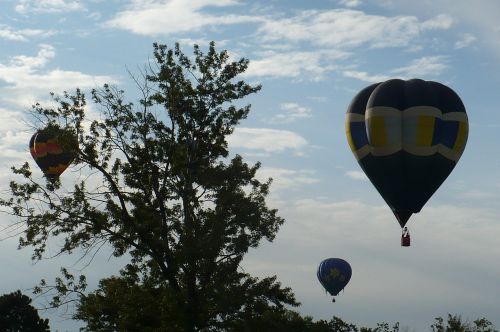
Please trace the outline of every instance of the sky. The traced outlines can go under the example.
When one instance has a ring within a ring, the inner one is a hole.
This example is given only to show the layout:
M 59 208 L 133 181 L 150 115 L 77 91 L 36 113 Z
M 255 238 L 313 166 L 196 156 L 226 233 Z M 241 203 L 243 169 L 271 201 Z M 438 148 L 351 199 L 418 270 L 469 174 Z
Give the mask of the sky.
M 31 159 L 27 145 L 33 130 L 27 125 L 28 112 L 33 102 L 50 103 L 49 92 L 74 91 L 77 86 L 86 92 L 107 82 L 124 89 L 132 102 L 139 97 L 129 73 L 138 73 L 151 58 L 154 41 L 172 46 L 177 41 L 188 55 L 196 43 L 204 50 L 213 39 L 218 49 L 227 49 L 232 59 L 247 58 L 251 61 L 243 79 L 264 87 L 245 101 L 252 104 L 252 112 L 229 139 L 231 153 L 241 154 L 247 162 L 262 162 L 259 178 L 274 178 L 268 202 L 286 220 L 273 243 L 263 241 L 260 247 L 249 252 L 241 268 L 256 276 L 277 275 L 282 284 L 293 289 L 301 305 L 297 310 L 316 319 L 329 319 L 334 315 L 359 326 L 375 326 L 377 322 L 398 322 L 410 331 L 428 331 L 435 317 L 458 313 L 465 319 L 487 318 L 500 328 L 500 249 L 497 244 L 500 233 L 500 175 L 498 89 L 500 82 L 500 2 L 493 0 L 313 0 L 309 1 L 281 0 L 105 0 L 0 0 L 0 173 L 0 192 L 4 194 L 9 180 L 14 179 L 9 167 Z M 390 209 L 362 172 L 348 146 L 344 128 L 345 113 L 351 99 L 362 87 L 391 78 L 418 78 L 445 83 L 460 95 L 469 115 L 469 139 L 463 155 L 454 171 L 419 213 L 410 218 L 411 248 L 400 248 L 400 228 Z M 0 246 L 0 294 L 22 289 L 26 294 L 42 277 L 51 280 L 64 265 L 77 272 L 84 267 L 77 254 L 32 263 L 30 249 L 17 250 L 17 238 L 4 229 Z M 316 270 L 322 259 L 337 256 L 350 262 L 353 270 L 352 280 L 333 305 L 316 278 Z M 85 270 L 92 290 L 100 279 L 117 273 L 124 262 L 103 250 Z M 80 323 L 66 319 L 62 311 L 41 312 L 42 316 L 50 319 L 52 330 L 77 331 Z M 70 186 L 75 176 L 69 169 L 62 177 L 63 185 Z M 13 221 L 4 216 L 0 221 L 3 228 Z

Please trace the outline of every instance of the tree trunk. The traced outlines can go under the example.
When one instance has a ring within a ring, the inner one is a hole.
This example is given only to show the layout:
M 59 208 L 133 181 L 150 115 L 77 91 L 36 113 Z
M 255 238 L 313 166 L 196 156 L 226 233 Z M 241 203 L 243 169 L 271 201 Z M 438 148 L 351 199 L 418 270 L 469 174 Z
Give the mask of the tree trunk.
M 186 296 L 187 294 L 186 303 L 186 311 L 185 320 L 186 332 L 194 332 L 198 330 L 199 324 L 199 304 L 196 280 L 197 271 L 196 269 L 197 253 L 196 246 L 194 218 L 192 214 L 189 196 L 192 191 L 191 181 L 187 180 L 184 187 L 183 199 L 184 211 L 184 217 L 186 236 L 185 246 L 186 248 L 186 260 L 187 266 L 186 273 L 187 285 Z

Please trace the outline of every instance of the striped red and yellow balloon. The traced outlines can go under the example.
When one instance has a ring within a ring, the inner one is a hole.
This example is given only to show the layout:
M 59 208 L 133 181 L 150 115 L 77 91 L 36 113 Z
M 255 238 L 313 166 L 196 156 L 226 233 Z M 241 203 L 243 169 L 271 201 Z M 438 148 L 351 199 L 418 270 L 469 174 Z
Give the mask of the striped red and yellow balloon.
M 348 109 L 346 119 L 346 134 L 349 145 L 359 164 L 375 187 L 392 210 L 403 228 L 411 215 L 420 211 L 425 204 L 453 170 L 464 150 L 468 135 L 468 119 L 464 105 L 458 95 L 451 89 L 441 83 L 417 79 L 407 80 L 394 79 L 371 85 L 359 92 L 352 101 Z
M 48 179 L 53 180 L 57 179 L 67 168 L 70 165 L 74 158 L 74 154 L 66 151 L 59 142 L 57 134 L 44 130 L 39 130 L 31 138 L 29 145 L 31 154 L 37 164 Z

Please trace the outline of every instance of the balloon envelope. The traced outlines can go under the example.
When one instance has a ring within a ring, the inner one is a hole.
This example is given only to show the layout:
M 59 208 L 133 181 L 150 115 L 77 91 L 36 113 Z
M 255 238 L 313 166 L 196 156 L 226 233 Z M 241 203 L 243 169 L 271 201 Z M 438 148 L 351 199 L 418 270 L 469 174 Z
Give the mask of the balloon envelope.
M 328 258 L 321 262 L 318 268 L 317 275 L 318 279 L 322 285 L 332 296 L 336 296 L 348 283 L 352 275 L 352 271 L 351 267 L 348 262 L 342 259 L 338 258 Z
M 362 90 L 354 97 L 348 109 L 346 117 L 346 134 L 349 145 L 358 162 L 372 183 L 393 211 L 402 228 L 406 223 L 411 215 L 420 211 L 421 209 L 452 171 L 464 151 L 468 135 L 468 120 L 465 108 L 459 96 L 450 88 L 437 82 L 414 79 L 406 81 L 397 79 L 393 79 L 385 82 L 373 84 Z
M 35 161 L 47 178 L 53 180 L 59 177 L 67 168 L 74 158 L 74 154 L 64 150 L 62 146 L 58 141 L 58 136 L 47 131 L 42 130 L 37 132 L 31 137 L 30 144 L 30 152 Z

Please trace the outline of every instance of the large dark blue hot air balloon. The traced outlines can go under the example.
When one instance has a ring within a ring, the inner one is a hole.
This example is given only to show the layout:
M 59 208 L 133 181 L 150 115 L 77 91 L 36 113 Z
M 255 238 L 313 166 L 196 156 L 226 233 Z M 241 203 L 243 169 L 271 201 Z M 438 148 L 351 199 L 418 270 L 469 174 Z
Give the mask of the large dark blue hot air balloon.
M 349 145 L 361 167 L 392 210 L 403 229 L 412 214 L 418 213 L 429 199 L 450 174 L 464 151 L 468 135 L 468 120 L 465 108 L 459 96 L 450 88 L 437 82 L 414 79 L 406 81 L 398 79 L 392 79 L 385 82 L 373 84 L 359 92 L 352 101 L 347 111 L 346 124 L 346 134 Z
M 317 271 L 317 275 L 318 279 L 324 288 L 333 296 L 337 296 L 340 291 L 347 285 L 351 277 L 352 273 L 351 267 L 348 262 L 342 259 L 338 258 L 329 258 L 322 261 L 319 266 Z M 332 302 L 335 302 L 334 298 Z
M 75 155 L 69 149 L 65 149 L 59 141 L 59 136 L 56 130 L 39 130 L 32 136 L 29 144 L 30 148 L 30 153 L 46 177 L 52 181 L 56 180 L 66 169 L 73 160 Z

